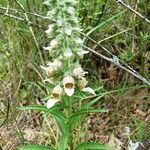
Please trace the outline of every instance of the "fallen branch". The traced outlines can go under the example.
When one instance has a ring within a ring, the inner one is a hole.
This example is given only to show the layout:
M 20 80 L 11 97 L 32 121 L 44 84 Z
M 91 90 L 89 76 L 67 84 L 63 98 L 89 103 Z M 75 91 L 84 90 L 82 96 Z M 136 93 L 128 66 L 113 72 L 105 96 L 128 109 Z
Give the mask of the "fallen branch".
M 145 21 L 150 24 L 150 20 L 149 19 L 145 17 L 137 11 L 135 10 L 129 5 L 125 3 L 121 0 L 115 0 L 115 1 L 128 9 L 134 13 Z
M 104 59 L 114 64 L 120 68 L 126 71 L 134 76 L 145 83 L 149 85 L 150 85 L 150 82 L 139 74 L 139 73 L 132 68 L 126 64 L 121 62 L 117 56 L 113 55 L 113 57 L 111 58 L 107 57 L 92 49 L 82 44 L 83 47 L 91 52 Z M 102 47 L 100 48 L 102 48 L 108 51 L 106 48 Z M 124 65 L 126 66 L 123 66 Z

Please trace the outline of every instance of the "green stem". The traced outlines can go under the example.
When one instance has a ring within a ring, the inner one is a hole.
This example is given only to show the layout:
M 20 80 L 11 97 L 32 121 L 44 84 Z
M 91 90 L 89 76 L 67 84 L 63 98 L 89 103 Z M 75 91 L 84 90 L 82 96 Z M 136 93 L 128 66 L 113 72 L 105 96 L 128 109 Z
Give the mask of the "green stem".
M 73 137 L 73 133 L 71 128 L 71 124 L 72 110 L 72 99 L 70 96 L 69 103 L 68 116 L 68 123 L 69 137 L 69 141 L 70 149 L 73 149 L 73 140 L 72 142 Z

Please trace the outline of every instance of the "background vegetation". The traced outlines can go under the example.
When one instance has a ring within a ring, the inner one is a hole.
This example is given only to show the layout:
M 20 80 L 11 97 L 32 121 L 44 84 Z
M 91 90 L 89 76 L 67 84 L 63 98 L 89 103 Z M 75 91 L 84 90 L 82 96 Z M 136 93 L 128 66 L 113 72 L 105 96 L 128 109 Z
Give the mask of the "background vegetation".
M 40 112 L 24 111 L 18 109 L 19 106 L 25 106 L 33 104 L 45 104 L 41 99 L 47 94 L 40 82 L 43 78 L 42 71 L 40 65 L 45 63 L 49 58 L 46 51 L 43 50 L 43 46 L 46 46 L 48 41 L 45 32 L 50 21 L 45 18 L 48 8 L 44 5 L 42 0 L 17 0 L 24 6 L 23 10 L 16 2 L 16 0 L 1 0 L 0 3 L 0 85 L 0 122 L 1 126 L 0 131 L 0 146 L 4 149 L 16 149 L 16 146 L 21 143 L 31 143 L 48 144 L 54 140 L 57 136 L 58 130 L 53 120 L 49 118 L 43 123 L 43 118 Z M 150 95 L 149 86 L 124 70 L 90 52 L 82 61 L 83 68 L 89 71 L 89 82 L 96 89 L 101 89 L 98 91 L 105 94 L 94 107 L 103 107 L 109 110 L 109 113 L 101 114 L 89 114 L 84 125 L 82 130 L 87 131 L 88 135 L 87 140 L 102 143 L 107 140 L 102 137 L 108 137 L 112 135 L 116 137 L 123 143 L 125 143 L 124 148 L 127 146 L 123 134 L 124 127 L 130 127 L 131 131 L 131 139 L 136 142 L 141 142 L 147 139 L 150 135 L 150 131 L 149 127 L 150 123 Z M 112 0 L 81 0 L 78 7 L 77 11 L 83 31 L 87 35 L 109 50 L 113 54 L 140 73 L 145 78 L 149 81 L 150 75 L 150 24 L 125 7 Z M 150 19 L 150 2 L 147 0 L 123 0 L 128 4 L 148 19 Z M 106 56 L 110 57 L 110 55 L 90 40 L 82 35 L 85 45 Z

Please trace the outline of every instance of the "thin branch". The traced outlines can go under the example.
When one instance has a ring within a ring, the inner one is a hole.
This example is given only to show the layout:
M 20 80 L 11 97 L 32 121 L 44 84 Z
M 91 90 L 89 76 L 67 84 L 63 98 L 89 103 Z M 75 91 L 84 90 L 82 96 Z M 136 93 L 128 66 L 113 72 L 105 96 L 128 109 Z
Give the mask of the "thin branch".
M 120 63 L 118 57 L 114 55 L 113 58 L 111 58 L 107 57 L 92 49 L 84 45 L 81 46 L 88 50 L 100 57 L 114 64 L 120 68 L 126 71 L 134 76 L 145 83 L 149 85 L 150 85 L 150 82 L 139 74 L 139 73 L 130 67 L 131 66 L 125 65 L 129 67 L 128 68 L 124 67 L 123 64 Z
M 120 4 L 125 7 L 131 11 L 144 20 L 148 23 L 150 24 L 150 20 L 141 14 L 137 11 L 135 10 L 129 5 L 125 3 L 121 0 L 116 0 L 114 1 Z
M 114 37 L 126 32 L 130 30 L 131 30 L 131 28 L 127 28 L 127 29 L 121 31 L 117 33 L 115 33 L 115 34 L 105 38 L 97 42 L 99 44 Z M 94 49 L 98 46 L 96 44 L 96 47 L 95 45 L 93 49 Z
M 112 54 L 109 50 L 104 47 L 100 45 L 98 45 L 100 44 L 85 34 L 81 32 L 79 33 L 81 34 L 87 38 L 101 48 L 110 55 L 113 59 L 117 60 L 118 63 L 123 65 L 129 70 L 135 74 L 137 74 L 135 75 L 142 79 L 142 81 L 148 84 L 149 86 L 150 82 L 148 81 L 144 78 L 136 71 L 124 62 L 117 57 L 116 55 Z
M 1 13 L 0 11 L 0 15 L 6 16 L 16 20 L 23 21 L 24 21 L 26 20 L 20 17 L 15 16 L 7 13 Z
M 53 20 L 46 16 L 44 16 L 40 14 L 38 14 L 34 12 L 30 12 L 26 11 L 27 14 L 33 15 L 40 18 L 49 20 L 53 21 Z M 15 13 L 22 13 L 21 10 L 16 9 L 12 8 L 9 8 L 9 11 L 15 11 Z M 4 10 L 8 10 L 8 8 L 4 7 L 0 7 L 0 9 Z
M 2 15 L 10 18 L 16 20 L 24 22 L 27 24 L 28 24 L 28 26 L 36 27 L 41 29 L 46 30 L 46 27 L 44 27 L 38 24 L 32 23 L 34 22 L 29 22 L 29 23 L 23 18 L 9 14 L 5 13 L 1 13 L 0 11 L 0 15 Z

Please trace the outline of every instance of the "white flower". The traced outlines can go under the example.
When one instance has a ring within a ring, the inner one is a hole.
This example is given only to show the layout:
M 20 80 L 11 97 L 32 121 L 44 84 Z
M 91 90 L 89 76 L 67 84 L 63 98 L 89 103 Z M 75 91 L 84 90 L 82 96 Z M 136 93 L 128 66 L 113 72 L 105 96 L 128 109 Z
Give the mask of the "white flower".
M 52 95 L 53 99 L 57 99 L 60 100 L 61 98 L 61 96 L 63 92 L 63 90 L 61 86 L 57 85 L 58 86 L 55 86 L 52 92 Z
M 71 5 L 76 5 L 78 2 L 78 0 L 67 0 L 64 2 L 69 3 L 73 4 Z
M 88 92 L 94 95 L 96 95 L 95 91 L 91 88 L 89 87 L 87 87 L 81 90 L 84 92 Z
M 56 39 L 53 39 L 50 43 L 50 45 L 46 47 L 42 47 L 44 48 L 44 50 L 52 51 L 52 48 L 53 50 L 56 46 L 57 48 L 58 42 Z
M 72 51 L 69 49 L 64 53 L 64 57 L 67 58 L 71 58 L 73 55 Z
M 67 26 L 65 29 L 65 33 L 70 36 L 72 32 L 73 28 L 71 26 Z
M 45 31 L 48 35 L 49 34 L 53 31 L 54 24 L 50 24 L 52 25 L 49 25 L 47 30 Z
M 57 26 L 59 26 L 59 27 L 63 25 L 63 19 L 62 18 L 58 18 L 57 22 Z
M 75 68 L 73 71 L 73 76 L 79 79 L 85 76 L 85 74 L 89 73 L 85 71 L 79 66 L 80 67 Z
M 65 92 L 68 96 L 72 96 L 74 93 L 75 83 L 74 79 L 70 76 L 66 76 L 63 80 L 63 83 Z
M 57 99 L 49 99 L 47 102 L 47 107 L 48 109 L 54 106 L 55 104 L 56 103 L 60 100 Z
M 79 44 L 83 44 L 83 40 L 81 38 L 77 38 L 76 43 Z
M 84 54 L 88 54 L 89 52 L 90 51 L 86 51 L 81 49 L 81 50 L 76 53 L 81 57 L 79 58 L 83 58 Z
M 47 107 L 48 109 L 54 106 L 55 104 L 56 103 L 61 100 L 61 96 L 63 92 L 63 90 L 61 86 L 57 85 L 58 86 L 55 86 L 52 92 L 52 98 L 47 101 Z
M 75 13 L 75 9 L 72 7 L 68 7 L 67 10 L 69 14 L 70 12 L 70 15 L 74 15 Z
M 51 74 L 52 76 L 55 70 L 53 67 L 48 67 L 50 66 L 47 67 L 41 66 L 42 69 L 46 71 L 46 74 L 51 76 Z
M 88 82 L 84 77 L 80 79 L 79 79 L 77 83 L 78 86 L 81 91 L 82 91 L 82 88 L 83 90 L 86 86 Z
M 58 43 L 57 39 L 53 39 L 50 43 L 51 48 L 55 48 L 58 44 Z
M 62 62 L 60 60 L 56 59 L 55 58 L 54 62 L 51 62 L 47 64 L 49 66 L 47 67 L 41 66 L 42 69 L 45 70 L 47 75 L 51 76 L 62 67 Z
M 48 47 L 43 47 L 45 51 L 46 50 L 51 51 L 52 49 L 52 47 L 50 46 L 46 46 Z
M 55 59 L 53 63 L 54 67 L 55 65 L 57 69 L 61 68 L 63 64 L 62 63 L 59 59 Z

